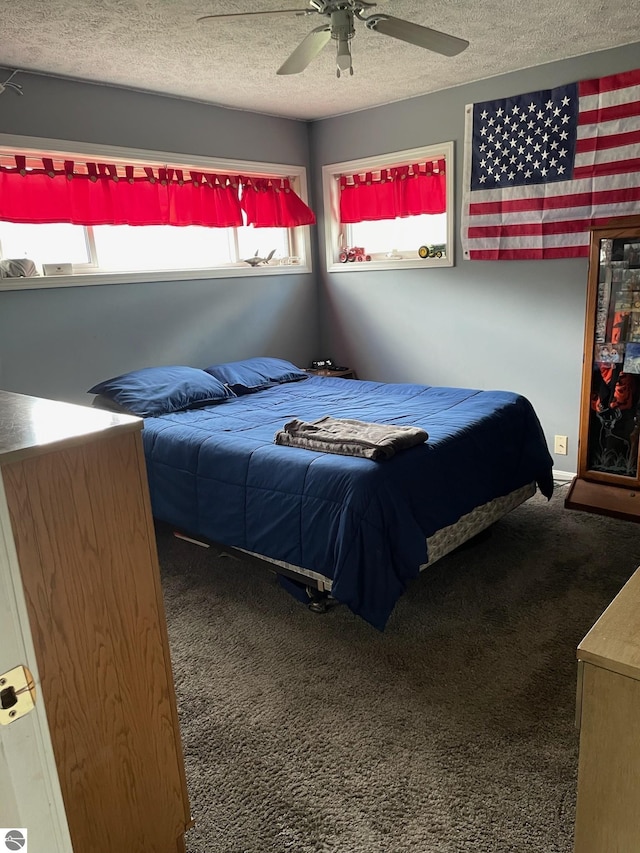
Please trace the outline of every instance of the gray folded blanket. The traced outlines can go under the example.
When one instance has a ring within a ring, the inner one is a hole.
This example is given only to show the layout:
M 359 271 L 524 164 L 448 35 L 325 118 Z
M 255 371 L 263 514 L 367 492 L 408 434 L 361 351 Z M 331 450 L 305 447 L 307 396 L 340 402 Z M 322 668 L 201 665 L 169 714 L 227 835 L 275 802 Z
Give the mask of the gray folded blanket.
M 274 440 L 276 444 L 299 447 L 312 450 L 345 455 L 360 456 L 375 460 L 383 460 L 391 457 L 398 451 L 425 442 L 428 438 L 427 432 L 421 428 L 410 426 L 400 426 L 365 422 L 353 419 L 340 419 L 327 416 L 311 422 L 294 419 L 286 423 L 282 429 L 276 432 Z

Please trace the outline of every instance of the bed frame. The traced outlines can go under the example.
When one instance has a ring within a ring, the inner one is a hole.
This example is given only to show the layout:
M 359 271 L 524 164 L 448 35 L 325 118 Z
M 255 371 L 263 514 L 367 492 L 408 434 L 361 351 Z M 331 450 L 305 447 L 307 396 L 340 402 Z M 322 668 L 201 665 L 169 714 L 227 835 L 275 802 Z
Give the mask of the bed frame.
M 426 539 L 429 557 L 428 562 L 420 566 L 421 572 L 430 567 L 436 562 L 464 545 L 470 543 L 503 517 L 531 498 L 537 491 L 536 484 L 532 482 L 504 496 L 496 498 L 464 515 L 456 522 L 437 531 Z M 335 601 L 331 598 L 332 580 L 319 573 L 240 548 L 231 547 L 180 531 L 174 531 L 175 537 L 202 547 L 214 547 L 223 555 L 225 554 L 249 561 L 253 564 L 268 568 L 278 574 L 305 587 L 309 610 L 319 613 L 327 612 Z

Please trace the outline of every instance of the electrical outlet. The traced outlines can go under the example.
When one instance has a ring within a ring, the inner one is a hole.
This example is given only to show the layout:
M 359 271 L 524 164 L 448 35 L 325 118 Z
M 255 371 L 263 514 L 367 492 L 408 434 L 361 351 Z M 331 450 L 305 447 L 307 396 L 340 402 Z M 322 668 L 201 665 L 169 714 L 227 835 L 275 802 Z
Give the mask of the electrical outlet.
M 567 448 L 568 441 L 568 437 L 564 435 L 555 435 L 555 441 L 554 450 L 555 454 L 560 455 L 567 455 L 568 451 Z

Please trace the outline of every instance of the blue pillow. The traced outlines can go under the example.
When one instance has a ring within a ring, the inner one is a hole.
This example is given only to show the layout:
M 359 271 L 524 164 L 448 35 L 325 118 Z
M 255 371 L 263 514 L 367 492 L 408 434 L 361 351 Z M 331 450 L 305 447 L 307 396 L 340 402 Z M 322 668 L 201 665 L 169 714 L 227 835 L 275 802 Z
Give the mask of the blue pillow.
M 215 365 L 205 368 L 206 372 L 226 385 L 238 396 L 266 389 L 272 387 L 275 383 L 267 379 L 265 375 L 250 366 L 244 361 L 239 361 Z
M 104 397 L 136 415 L 143 417 L 156 416 L 185 409 L 224 401 L 235 396 L 233 392 L 220 381 L 203 370 L 186 366 L 161 366 L 141 369 L 98 383 L 87 392 Z
M 234 391 L 237 396 L 265 389 L 284 382 L 297 381 L 308 378 L 308 374 L 289 362 L 281 359 L 266 357 L 257 357 L 238 361 L 218 364 L 206 368 L 206 372 L 218 379 Z
M 246 360 L 246 363 L 266 376 L 269 380 L 280 384 L 287 382 L 304 380 L 309 378 L 309 374 L 288 361 L 283 359 L 271 357 L 257 357 Z

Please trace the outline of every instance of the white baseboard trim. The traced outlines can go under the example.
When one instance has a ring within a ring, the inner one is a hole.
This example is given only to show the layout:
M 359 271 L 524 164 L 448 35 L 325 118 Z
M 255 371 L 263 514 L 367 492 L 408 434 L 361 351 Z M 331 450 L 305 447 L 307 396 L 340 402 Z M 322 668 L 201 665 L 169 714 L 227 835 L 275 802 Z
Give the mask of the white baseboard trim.
M 570 472 L 553 469 L 553 477 L 555 481 L 562 482 L 569 482 L 573 480 L 576 475 L 575 472 Z

